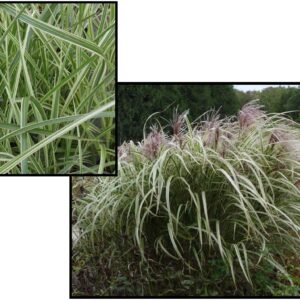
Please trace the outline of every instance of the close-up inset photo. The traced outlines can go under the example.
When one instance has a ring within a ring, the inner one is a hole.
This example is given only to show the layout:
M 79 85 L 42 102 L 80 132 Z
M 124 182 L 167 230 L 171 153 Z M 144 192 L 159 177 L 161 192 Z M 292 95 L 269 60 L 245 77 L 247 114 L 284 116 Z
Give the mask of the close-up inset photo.
M 54 3 L 11 3 L 0 3 L 0 174 L 16 175 L 45 174 L 67 175 L 72 174 L 83 174 L 114 175 L 117 171 L 115 113 L 116 58 L 116 21 L 117 6 L 116 2 Z
M 295 83 L 118 83 L 118 177 L 72 177 L 71 221 L 70 294 L 71 298 L 99 297 L 300 297 L 300 86 Z

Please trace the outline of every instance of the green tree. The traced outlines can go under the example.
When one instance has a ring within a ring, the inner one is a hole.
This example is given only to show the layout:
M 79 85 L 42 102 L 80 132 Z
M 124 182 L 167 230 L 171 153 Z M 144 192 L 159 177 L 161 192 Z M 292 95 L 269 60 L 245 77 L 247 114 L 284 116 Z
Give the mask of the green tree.
M 300 89 L 298 88 L 292 88 L 294 89 L 289 89 L 289 94 L 288 92 L 284 100 L 284 109 L 287 111 L 294 111 L 290 113 L 290 116 L 296 121 L 300 122 Z
M 270 87 L 265 89 L 261 92 L 260 97 L 261 102 L 265 107 L 265 109 L 269 112 L 280 112 L 284 111 L 284 99 L 289 89 L 282 87 Z
M 211 108 L 220 109 L 221 116 L 234 114 L 238 108 L 238 98 L 232 85 L 210 84 L 166 84 L 156 85 L 150 84 L 128 84 L 124 85 L 120 84 L 118 87 L 118 104 L 119 108 L 118 119 L 119 132 L 118 143 L 120 144 L 125 140 L 131 139 L 136 141 L 142 139 L 143 133 L 143 126 L 150 114 L 157 112 L 162 112 L 159 116 L 161 121 L 167 123 L 161 119 L 167 120 L 171 120 L 174 109 L 178 108 L 179 113 L 188 109 L 191 121 Z

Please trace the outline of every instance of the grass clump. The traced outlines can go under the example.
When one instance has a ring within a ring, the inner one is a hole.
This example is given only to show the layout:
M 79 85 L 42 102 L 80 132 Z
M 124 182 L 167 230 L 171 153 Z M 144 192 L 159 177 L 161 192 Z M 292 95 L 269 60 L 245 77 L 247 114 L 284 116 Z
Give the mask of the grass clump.
M 45 174 L 88 173 L 98 174 L 115 172 L 115 114 L 114 110 L 115 84 L 115 4 L 46 3 L 2 4 L 0 6 L 0 174 Z
M 188 122 L 187 113 L 175 114 L 169 128 L 156 124 L 140 144 L 124 143 L 119 149 L 119 178 L 99 178 L 99 183 L 92 185 L 87 195 L 73 202 L 74 224 L 78 234 L 74 240 L 73 255 L 73 272 L 78 284 L 74 284 L 74 294 L 117 296 L 167 296 L 282 295 L 299 295 L 299 261 L 290 259 L 300 252 L 300 145 L 299 125 L 279 114 L 267 115 L 255 101 L 243 107 L 236 117 L 221 119 L 213 112 L 208 112 L 193 123 Z

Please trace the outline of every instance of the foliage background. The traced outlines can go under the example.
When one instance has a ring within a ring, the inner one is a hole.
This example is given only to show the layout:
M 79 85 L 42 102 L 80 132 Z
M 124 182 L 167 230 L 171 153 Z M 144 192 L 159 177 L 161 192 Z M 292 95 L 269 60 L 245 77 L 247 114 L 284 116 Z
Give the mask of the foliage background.
M 281 112 L 293 110 L 300 110 L 300 88 L 279 87 L 281 86 L 267 88 L 261 91 L 253 91 L 245 92 L 235 89 L 233 85 L 227 84 L 163 84 L 159 85 L 153 84 L 119 84 L 118 89 L 118 103 L 119 107 L 118 120 L 121 125 L 119 129 L 118 144 L 130 140 L 137 141 L 143 139 L 143 126 L 149 115 L 158 111 L 163 112 L 160 116 L 168 120 L 172 118 L 173 111 L 177 106 L 179 113 L 189 108 L 189 118 L 193 120 L 211 108 L 220 109 L 220 113 L 222 117 L 226 115 L 233 115 L 246 103 L 255 99 L 260 99 L 267 112 Z M 294 119 L 300 122 L 300 117 L 299 112 L 289 114 Z

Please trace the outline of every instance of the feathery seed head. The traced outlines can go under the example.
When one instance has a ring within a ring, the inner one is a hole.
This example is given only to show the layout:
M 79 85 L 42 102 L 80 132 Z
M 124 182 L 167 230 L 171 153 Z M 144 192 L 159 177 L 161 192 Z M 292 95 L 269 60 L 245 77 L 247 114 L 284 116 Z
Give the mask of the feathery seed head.
M 262 109 L 263 106 L 256 104 L 257 100 L 248 103 L 244 105 L 238 114 L 238 120 L 241 128 L 247 128 L 251 126 L 256 124 L 266 118 L 266 114 L 265 113 Z
M 162 146 L 167 144 L 167 140 L 166 136 L 162 130 L 158 130 L 157 126 L 152 126 L 151 128 L 151 132 L 149 133 L 147 137 L 140 145 L 142 152 L 145 156 L 151 160 L 155 158 L 159 152 L 159 151 Z

